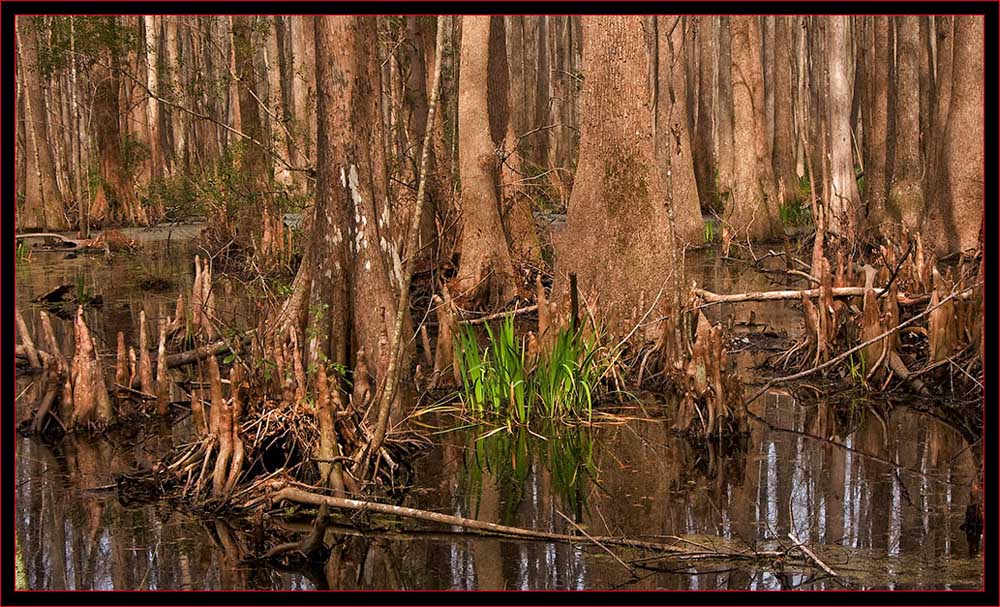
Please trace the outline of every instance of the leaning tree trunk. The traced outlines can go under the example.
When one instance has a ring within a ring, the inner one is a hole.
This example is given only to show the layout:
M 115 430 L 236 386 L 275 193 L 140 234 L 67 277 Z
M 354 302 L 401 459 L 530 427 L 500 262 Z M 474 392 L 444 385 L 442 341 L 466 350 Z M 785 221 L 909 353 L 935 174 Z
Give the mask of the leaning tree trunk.
M 676 235 L 683 242 L 695 245 L 703 244 L 704 234 L 687 115 L 687 85 L 684 66 L 688 62 L 681 17 L 657 17 L 656 25 L 657 39 L 657 56 L 655 126 L 655 147 L 658 165 L 663 169 L 671 171 L 667 182 L 672 191 Z
M 900 221 L 911 230 L 919 229 L 925 208 L 925 204 L 922 179 L 923 167 L 919 136 L 920 122 L 919 57 L 919 30 L 918 17 L 902 16 L 897 18 L 897 51 L 894 147 L 894 165 L 889 197 L 889 208 L 895 219 Z
M 507 68 L 504 36 L 496 34 L 503 32 L 503 19 L 475 16 L 463 18 L 458 120 L 463 222 L 460 265 L 452 290 L 458 298 L 478 302 L 505 303 L 517 295 L 517 283 L 500 214 L 500 168 L 496 151 L 506 135 L 507 111 Z
M 782 228 L 774 186 L 773 173 L 767 145 L 760 36 L 757 17 L 735 16 L 730 18 L 731 30 L 734 163 L 733 189 L 728 223 L 738 236 L 756 240 L 765 240 L 781 236 Z
M 564 299 L 567 274 L 576 273 L 581 295 L 598 310 L 598 319 L 612 341 L 627 334 L 645 311 L 636 309 L 641 304 L 662 307 L 672 295 L 673 273 L 673 235 L 665 203 L 669 203 L 663 171 L 657 169 L 652 129 L 653 115 L 648 77 L 650 61 L 642 35 L 642 17 L 620 16 L 583 17 L 583 69 L 585 76 L 580 101 L 580 155 L 565 228 L 557 239 L 556 296 Z M 649 323 L 647 337 L 657 336 L 657 328 Z M 654 311 L 651 318 L 661 316 Z
M 854 156 L 851 131 L 851 111 L 852 91 L 849 80 L 848 64 L 850 60 L 849 17 L 845 16 L 829 17 L 828 30 L 829 92 L 828 105 L 830 132 L 830 157 L 832 190 L 830 194 L 830 206 L 825 228 L 831 233 L 843 236 L 853 241 L 857 233 L 860 200 L 853 160 Z

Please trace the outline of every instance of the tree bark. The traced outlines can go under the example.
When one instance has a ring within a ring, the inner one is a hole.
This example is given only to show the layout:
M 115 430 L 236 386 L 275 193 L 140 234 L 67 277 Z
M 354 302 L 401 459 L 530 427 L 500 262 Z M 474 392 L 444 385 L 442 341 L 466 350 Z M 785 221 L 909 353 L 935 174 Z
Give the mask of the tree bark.
M 714 106 L 715 100 L 715 75 L 718 62 L 716 58 L 718 37 L 715 16 L 698 16 L 697 21 L 697 48 L 700 58 L 697 79 L 697 123 L 692 136 L 692 150 L 695 174 L 702 209 L 715 208 L 717 197 L 715 176 L 717 169 L 713 136 L 715 128 Z
M 897 62 L 895 78 L 895 100 L 894 161 L 889 194 L 889 209 L 895 219 L 901 221 L 911 231 L 919 229 L 925 209 L 925 202 L 922 179 L 923 165 L 920 144 L 919 29 L 918 17 L 900 16 L 897 20 Z
M 890 77 L 889 65 L 891 49 L 889 45 L 889 29 L 891 25 L 888 17 L 878 16 L 872 18 L 873 56 L 869 72 L 872 101 L 870 125 L 864 136 L 865 147 L 867 151 L 865 168 L 864 197 L 869 216 L 869 224 L 875 226 L 887 218 L 886 200 L 888 191 L 887 153 L 888 120 L 891 109 L 888 96 Z
M 262 113 L 260 100 L 266 100 L 268 96 L 262 94 L 262 84 L 255 60 L 256 50 L 267 42 L 255 29 L 260 17 L 236 15 L 232 17 L 232 26 L 236 75 L 238 82 L 238 110 L 242 132 L 255 141 L 245 140 L 241 141 L 240 168 L 241 176 L 244 186 L 244 204 L 237 210 L 236 229 L 253 235 L 253 241 L 256 245 L 254 253 L 266 266 L 276 261 L 275 254 L 282 241 L 283 224 L 274 205 L 274 197 L 270 194 L 274 180 L 274 164 L 264 146 L 270 141 Z
M 584 82 L 580 102 L 581 138 L 579 164 L 570 201 L 566 227 L 556 240 L 557 257 L 555 297 L 565 299 L 566 276 L 576 272 L 581 295 L 597 308 L 601 325 L 612 341 L 625 337 L 645 310 L 637 310 L 637 301 L 662 310 L 671 293 L 673 235 L 664 203 L 667 199 L 663 171 L 656 170 L 649 74 L 650 59 L 642 36 L 642 18 L 629 16 L 584 16 L 583 21 L 583 58 Z M 646 336 L 658 335 L 658 329 L 649 323 Z
M 27 180 L 24 191 L 25 202 L 18 224 L 20 228 L 61 229 L 68 226 L 63 211 L 62 195 L 57 184 L 52 148 L 49 144 L 49 120 L 45 114 L 41 83 L 43 78 L 38 61 L 38 45 L 37 18 L 21 17 L 18 21 L 17 41 L 20 51 L 20 66 L 25 82 L 23 93 L 25 115 L 28 121 L 25 127 L 27 150 Z
M 829 93 L 828 104 L 830 131 L 830 157 L 832 190 L 830 196 L 830 206 L 826 226 L 830 233 L 843 236 L 853 241 L 857 233 L 860 198 L 855 175 L 851 123 L 852 88 L 849 81 L 850 42 L 848 34 L 850 17 L 844 16 L 833 16 L 829 18 L 828 29 Z
M 779 187 L 779 192 L 783 192 L 784 198 L 781 202 L 786 203 L 797 199 L 798 181 L 796 173 L 796 140 L 794 131 L 793 112 L 794 92 L 792 78 L 792 59 L 790 31 L 790 24 L 793 17 L 777 16 L 775 25 L 774 48 L 774 132 L 773 167 Z
M 672 188 L 672 199 L 675 212 L 675 224 L 676 236 L 684 243 L 699 245 L 704 241 L 703 224 L 695 175 L 690 133 L 688 128 L 687 91 L 687 81 L 684 67 L 687 62 L 687 46 L 684 41 L 684 33 L 680 17 L 657 17 L 656 28 L 658 48 L 656 82 L 657 87 L 655 115 L 655 149 L 658 166 L 665 171 L 670 171 L 670 175 L 665 175 L 667 187 Z
M 457 298 L 480 303 L 488 300 L 495 304 L 506 303 L 517 294 L 517 284 L 500 213 L 500 167 L 495 150 L 505 137 L 507 118 L 507 70 L 502 18 L 471 16 L 464 18 L 461 46 L 462 69 L 459 86 L 459 145 L 462 194 L 463 230 L 461 244 L 461 261 L 452 289 Z
M 767 142 L 760 38 L 757 17 L 733 16 L 731 20 L 734 156 L 734 188 L 728 221 L 737 234 L 755 240 L 765 240 L 781 236 L 782 228 L 774 186 L 774 182 Z
M 727 206 L 732 204 L 732 199 L 734 172 L 733 92 L 730 20 L 729 16 L 719 16 L 718 74 L 717 125 L 716 135 L 718 162 L 718 174 L 715 185 L 715 190 L 720 198 L 728 199 Z
M 983 108 L 984 84 L 983 78 L 984 20 L 981 16 L 955 16 L 952 64 L 951 95 L 938 165 L 939 173 L 936 177 L 939 204 L 934 206 L 940 217 L 930 217 L 936 252 L 942 254 L 953 251 L 974 248 L 978 245 L 978 232 L 983 216 L 984 194 L 983 156 L 984 126 Z

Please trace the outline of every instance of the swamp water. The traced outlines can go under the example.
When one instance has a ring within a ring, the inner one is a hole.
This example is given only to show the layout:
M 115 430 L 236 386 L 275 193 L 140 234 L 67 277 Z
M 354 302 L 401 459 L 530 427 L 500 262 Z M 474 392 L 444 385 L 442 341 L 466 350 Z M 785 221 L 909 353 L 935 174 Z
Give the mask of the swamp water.
M 470 428 L 433 434 L 433 446 L 414 460 L 403 505 L 538 530 L 638 538 L 668 542 L 679 536 L 689 546 L 711 550 L 772 549 L 790 544 L 789 531 L 812 548 L 840 576 L 835 579 L 799 569 L 781 571 L 738 562 L 664 560 L 646 563 L 633 574 L 599 547 L 475 536 L 412 521 L 377 520 L 378 532 L 360 532 L 347 520 L 326 532 L 333 565 L 302 566 L 290 571 L 242 562 L 250 552 L 248 534 L 229 522 L 192 517 L 162 504 L 122 504 L 112 489 L 114 475 L 151 462 L 174 442 L 185 440 L 185 428 L 151 422 L 128 429 L 128 442 L 68 437 L 54 444 L 16 437 L 17 584 L 29 589 L 643 589 L 979 589 L 982 584 L 982 559 L 973 555 L 961 525 L 976 464 L 970 447 L 958 432 L 930 416 L 900 406 L 886 419 L 862 413 L 847 436 L 837 436 L 851 451 L 801 434 L 832 436 L 837 425 L 816 402 L 799 401 L 782 391 L 760 397 L 752 409 L 776 426 L 798 432 L 771 430 L 751 421 L 752 433 L 742 445 L 697 444 L 671 434 L 669 409 L 650 398 L 611 409 L 616 419 L 587 428 L 531 428 L 539 434 L 500 432 L 481 439 L 488 429 Z M 65 257 L 63 253 L 37 253 L 17 266 L 17 304 L 30 328 L 39 325 L 32 299 L 60 284 L 77 283 L 103 297 L 103 305 L 87 311 L 87 322 L 112 366 L 116 331 L 122 330 L 131 344 L 140 309 L 153 321 L 172 312 L 178 289 L 190 288 L 195 250 L 187 239 L 198 230 L 178 227 L 167 242 L 168 230 L 128 232 L 145 246 L 139 255 Z M 697 253 L 689 258 L 689 276 L 706 289 L 723 292 L 780 288 L 771 279 L 740 264 Z M 801 316 L 790 306 L 753 303 L 713 309 L 714 321 L 735 316 L 735 325 L 755 323 L 794 335 Z M 143 292 L 139 278 L 152 274 L 172 276 L 176 284 L 160 292 Z M 215 300 L 233 315 L 245 309 L 236 285 L 227 297 L 219 290 Z M 32 403 L 31 375 L 18 377 L 19 418 Z M 458 422 L 442 415 L 426 421 L 434 432 L 448 429 Z M 762 355 L 738 354 L 744 374 Z M 71 323 L 52 317 L 58 337 Z M 645 554 L 616 551 L 627 561 Z

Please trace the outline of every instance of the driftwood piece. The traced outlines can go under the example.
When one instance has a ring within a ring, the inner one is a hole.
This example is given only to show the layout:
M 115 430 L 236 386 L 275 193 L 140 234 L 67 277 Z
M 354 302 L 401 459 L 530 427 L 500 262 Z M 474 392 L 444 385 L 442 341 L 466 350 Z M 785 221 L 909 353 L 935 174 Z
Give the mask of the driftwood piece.
M 279 481 L 271 490 L 266 491 L 268 500 L 274 503 L 285 501 L 317 506 L 325 504 L 332 508 L 357 511 L 364 511 L 407 518 L 496 534 L 582 544 L 598 541 L 605 544 L 680 554 L 689 554 L 689 550 L 669 544 L 617 537 L 593 536 L 589 537 L 534 530 L 498 524 L 435 512 L 369 501 L 323 495 L 294 487 L 282 487 Z

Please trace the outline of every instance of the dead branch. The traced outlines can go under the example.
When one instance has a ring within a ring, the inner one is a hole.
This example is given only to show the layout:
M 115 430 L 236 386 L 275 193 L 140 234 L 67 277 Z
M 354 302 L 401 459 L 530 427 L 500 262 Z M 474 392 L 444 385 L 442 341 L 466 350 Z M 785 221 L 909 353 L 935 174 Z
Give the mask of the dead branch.
M 821 296 L 821 288 L 814 289 L 766 291 L 731 294 L 718 294 L 702 289 L 694 289 L 693 292 L 707 304 L 736 303 L 756 301 L 767 301 L 798 300 L 803 296 L 814 298 Z M 857 297 L 864 297 L 865 287 L 834 287 L 831 292 L 834 298 Z M 898 293 L 898 302 L 903 305 L 915 305 L 930 302 L 930 295 L 910 295 Z M 886 289 L 873 288 L 874 293 L 878 296 L 882 296 Z M 964 299 L 971 297 L 971 293 L 965 293 L 959 298 Z
M 517 308 L 513 310 L 503 311 L 477 318 L 458 321 L 458 324 L 469 325 L 476 325 L 483 324 L 496 319 L 519 315 L 520 314 L 529 313 L 538 309 L 538 304 L 534 304 L 520 308 Z

